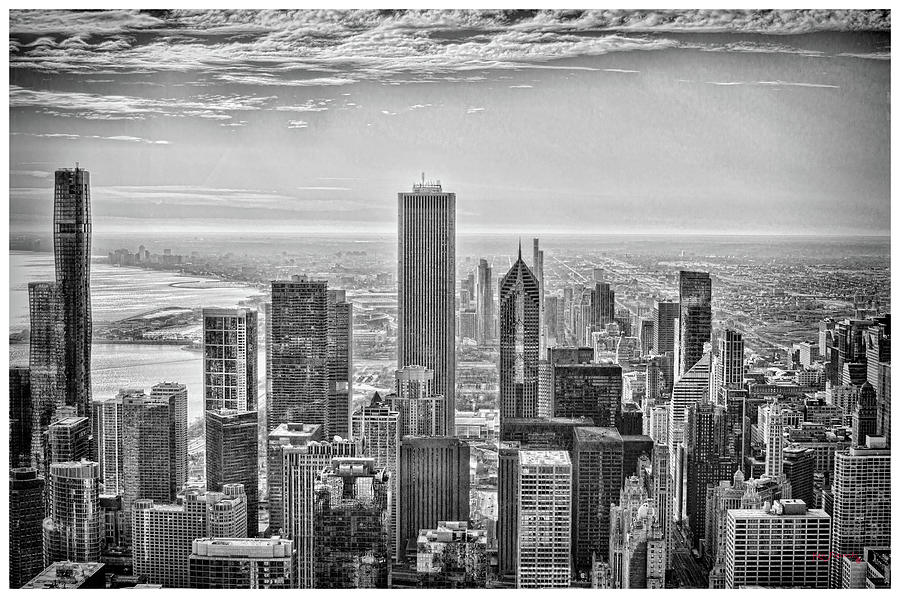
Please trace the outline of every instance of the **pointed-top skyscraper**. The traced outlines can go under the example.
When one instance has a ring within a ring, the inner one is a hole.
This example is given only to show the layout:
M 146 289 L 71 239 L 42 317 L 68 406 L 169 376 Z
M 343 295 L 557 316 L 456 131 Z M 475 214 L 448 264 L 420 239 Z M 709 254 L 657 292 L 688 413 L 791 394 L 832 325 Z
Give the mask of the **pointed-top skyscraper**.
M 60 169 L 55 172 L 54 217 L 54 246 L 56 281 L 62 309 L 63 329 L 64 396 L 66 404 L 77 407 L 77 416 L 89 418 L 91 409 L 91 383 L 90 378 L 92 323 L 90 293 L 91 224 L 90 209 L 90 173 L 76 166 L 74 169 Z
M 445 397 L 447 434 L 455 434 L 455 213 L 456 197 L 454 193 L 444 193 L 439 182 L 426 184 L 423 177 L 422 183 L 414 185 L 411 193 L 398 193 L 398 368 L 419 364 L 434 371 L 434 393 Z
M 517 260 L 501 280 L 499 292 L 500 300 L 500 406 L 501 427 L 505 418 L 535 418 L 538 414 L 538 366 L 540 346 L 540 307 L 539 282 L 522 259 L 520 240 Z

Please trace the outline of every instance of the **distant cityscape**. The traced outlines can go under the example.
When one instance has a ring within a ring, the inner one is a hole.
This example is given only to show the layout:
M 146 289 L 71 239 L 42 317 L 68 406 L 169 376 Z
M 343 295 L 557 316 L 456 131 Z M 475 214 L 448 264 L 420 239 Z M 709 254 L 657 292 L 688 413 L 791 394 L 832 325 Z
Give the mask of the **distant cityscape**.
M 55 170 L 52 239 L 55 280 L 28 282 L 28 327 L 10 331 L 11 346 L 28 344 L 27 366 L 10 365 L 10 587 L 34 588 L 870 588 L 890 588 L 890 259 L 794 255 L 788 260 L 652 248 L 620 252 L 531 238 L 474 255 L 460 256 L 456 194 L 425 178 L 398 196 L 396 255 L 374 244 L 365 250 L 325 249 L 308 256 L 293 251 L 156 247 L 150 239 L 93 254 L 89 171 L 77 167 Z M 238 286 L 260 291 L 237 305 L 157 306 L 145 313 L 97 321 L 91 267 L 158 270 L 182 276 L 172 286 L 202 285 L 212 296 Z M 198 353 L 202 417 L 191 419 L 188 386 L 161 363 L 149 390 L 122 376 L 117 394 L 94 396 L 91 352 L 104 344 L 173 345 Z M 10 239 L 12 251 L 39 252 L 50 246 L 42 239 L 20 236 Z

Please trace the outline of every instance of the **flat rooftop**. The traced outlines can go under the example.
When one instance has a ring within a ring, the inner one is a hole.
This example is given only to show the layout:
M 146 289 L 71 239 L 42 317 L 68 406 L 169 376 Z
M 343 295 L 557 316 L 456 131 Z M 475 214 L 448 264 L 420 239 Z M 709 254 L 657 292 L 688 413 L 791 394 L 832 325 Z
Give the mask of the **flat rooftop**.
M 549 465 L 572 465 L 567 451 L 553 450 L 544 451 L 542 450 L 523 450 L 519 452 L 519 460 L 522 465 L 544 466 Z

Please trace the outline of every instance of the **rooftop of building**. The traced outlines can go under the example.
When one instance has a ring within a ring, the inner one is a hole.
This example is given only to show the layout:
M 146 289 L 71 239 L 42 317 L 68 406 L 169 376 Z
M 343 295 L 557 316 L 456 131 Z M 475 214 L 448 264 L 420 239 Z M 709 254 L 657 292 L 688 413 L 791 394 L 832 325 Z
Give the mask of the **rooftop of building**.
M 66 561 L 59 561 L 51 564 L 23 586 L 23 589 L 73 589 L 78 588 L 102 569 L 105 564 L 93 562 L 85 563 Z
M 572 465 L 567 451 L 555 450 L 521 450 L 519 453 L 519 461 L 521 465 L 536 466 Z
M 781 499 L 771 503 L 767 502 L 761 509 L 728 509 L 728 518 L 739 519 L 830 519 L 829 515 L 822 509 L 808 509 L 806 503 L 800 499 Z
M 615 427 L 580 426 L 575 428 L 574 433 L 576 442 L 596 442 L 619 443 L 623 443 L 623 438 Z
M 55 421 L 50 424 L 52 426 L 74 426 L 82 424 L 88 421 L 86 417 L 67 416 Z
M 269 437 L 308 437 L 318 433 L 323 426 L 320 424 L 292 423 L 282 423 L 268 434 Z
M 270 538 L 201 538 L 193 541 L 192 550 L 192 556 L 264 558 L 290 558 L 293 551 L 293 544 L 292 540 L 274 537 Z
M 574 427 L 581 426 L 593 426 L 593 420 L 588 417 L 569 418 L 559 417 L 554 417 L 550 418 L 503 418 L 504 427 L 521 426 L 570 426 Z

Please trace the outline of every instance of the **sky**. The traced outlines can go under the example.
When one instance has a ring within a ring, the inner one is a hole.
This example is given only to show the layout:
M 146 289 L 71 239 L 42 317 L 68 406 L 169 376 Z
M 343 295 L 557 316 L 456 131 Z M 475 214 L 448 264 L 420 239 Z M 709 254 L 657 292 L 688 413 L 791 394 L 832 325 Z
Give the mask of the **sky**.
M 423 174 L 457 195 L 457 232 L 752 234 L 882 235 L 890 234 L 890 13 L 886 11 L 370 11 L 10 11 L 10 233 L 49 232 L 52 219 L 52 170 L 78 164 L 91 172 L 94 234 L 163 231 L 391 233 L 397 229 L 397 193 L 408 191 Z

